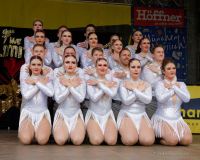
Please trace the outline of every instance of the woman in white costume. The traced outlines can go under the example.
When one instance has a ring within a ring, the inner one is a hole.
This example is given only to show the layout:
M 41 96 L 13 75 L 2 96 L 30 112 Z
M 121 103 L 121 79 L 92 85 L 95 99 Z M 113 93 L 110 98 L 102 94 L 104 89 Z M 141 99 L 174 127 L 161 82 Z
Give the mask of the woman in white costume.
M 56 42 L 52 42 L 50 43 L 52 47 L 60 47 L 61 43 L 62 43 L 61 40 L 61 35 L 63 31 L 68 30 L 69 30 L 67 26 L 63 25 L 59 26 L 59 28 L 57 30 L 57 34 L 58 40 Z
M 147 64 L 153 61 L 152 56 L 150 50 L 150 40 L 148 38 L 144 37 L 139 41 L 137 48 L 136 53 L 134 56 L 134 58 L 138 59 L 139 61 L 140 59 L 141 66 L 142 68 Z
M 95 76 L 87 81 L 87 95 L 88 93 L 90 103 L 88 109 L 85 119 L 85 122 L 87 126 L 87 131 L 89 138 L 91 144 L 95 145 L 99 145 L 104 141 L 109 145 L 115 145 L 117 141 L 117 128 L 113 112 L 111 108 L 112 101 L 112 97 L 116 95 L 118 87 L 118 83 L 117 80 L 113 79 L 111 75 L 112 74 L 107 74 L 108 70 L 108 63 L 106 59 L 104 58 L 99 58 L 96 62 L 96 72 Z
M 177 82 L 176 77 L 176 67 L 174 63 L 171 59 L 165 59 L 163 62 L 162 67 L 162 71 L 164 75 L 164 80 L 159 82 L 156 87 L 155 94 L 158 102 L 157 105 L 157 109 L 155 114 L 153 115 L 152 120 L 154 130 L 157 138 L 160 138 L 160 143 L 164 145 L 177 145 L 178 143 L 182 145 L 188 145 L 192 143 L 192 135 L 190 130 L 187 124 L 186 124 L 181 116 L 180 109 L 182 102 L 189 102 L 190 98 L 190 95 L 184 82 Z
M 103 58 L 104 57 L 104 53 L 102 48 L 98 47 L 96 47 L 92 49 L 91 54 L 91 62 L 90 66 L 85 67 L 84 70 L 85 76 L 85 80 L 88 80 L 88 76 L 93 76 L 96 72 L 96 68 L 95 64 L 97 59 L 99 58 Z
M 25 50 L 32 47 L 35 43 L 35 32 L 38 30 L 43 30 L 43 22 L 41 20 L 37 19 L 33 21 L 33 29 L 32 27 L 34 34 L 33 32 L 33 36 L 26 36 L 24 39 L 24 46 Z
M 111 47 L 111 51 L 112 51 L 110 56 L 106 58 L 108 58 L 108 60 L 109 66 L 111 70 L 115 68 L 119 65 L 120 65 L 120 62 L 119 55 L 123 47 L 123 44 L 121 40 L 117 39 L 113 41 Z
M 133 32 L 131 36 L 131 44 L 125 47 L 129 49 L 131 53 L 131 54 L 132 59 L 135 55 L 136 50 L 139 42 L 143 37 L 142 33 L 140 32 L 142 31 L 137 30 Z
M 39 44 L 44 46 L 45 48 L 45 50 L 46 54 L 45 52 L 44 63 L 45 65 L 50 66 L 50 65 L 52 61 L 51 51 L 51 47 L 50 47 L 49 43 L 45 43 L 45 32 L 42 30 L 37 30 L 35 33 L 34 37 L 35 41 L 33 44 L 32 42 L 30 46 L 29 44 L 29 48 L 25 48 L 25 52 L 24 56 L 25 60 L 25 63 L 29 63 L 30 59 L 32 55 L 32 52 L 34 45 Z
M 50 114 L 47 107 L 47 97 L 52 97 L 54 93 L 53 86 L 52 82 L 51 81 L 48 77 L 44 76 L 42 72 L 43 61 L 41 57 L 37 56 L 32 56 L 30 60 L 29 71 L 30 76 L 25 79 L 21 79 L 20 81 L 20 85 L 23 101 L 23 103 L 20 116 L 19 127 L 18 136 L 20 140 L 23 144 L 30 144 L 34 138 L 35 138 L 38 143 L 42 145 L 47 143 L 49 139 L 49 137 L 51 133 L 51 123 Z
M 142 145 L 152 145 L 154 142 L 155 138 L 153 128 L 152 128 L 150 120 L 147 115 L 145 111 L 146 104 L 150 104 L 152 97 L 152 93 L 150 84 L 140 79 L 141 67 L 140 61 L 136 59 L 131 59 L 129 63 L 130 75 L 130 79 L 128 79 L 121 83 L 120 88 L 120 94 L 122 102 L 122 107 L 118 115 L 117 122 L 118 127 L 122 142 L 125 145 L 132 145 L 138 142 Z
M 112 47 L 111 49 L 112 43 L 116 40 L 121 40 L 121 38 L 116 32 L 114 35 L 113 33 L 110 37 L 110 41 L 106 44 L 104 46 L 104 52 L 107 59 L 108 59 L 109 55 L 110 57 L 112 53 Z
M 79 48 L 72 44 L 72 33 L 68 30 L 64 30 L 61 34 L 60 43 L 58 45 L 54 46 L 52 53 L 52 59 L 55 67 L 57 68 L 61 66 L 62 66 L 63 62 L 63 57 L 64 51 L 66 47 L 71 46 L 76 50 L 76 52 L 77 56 L 76 54 L 77 61 L 79 61 L 79 55 L 81 51 Z
M 80 103 L 84 100 L 86 92 L 86 85 L 83 79 L 82 80 L 76 71 L 77 67 L 77 61 L 75 56 L 71 55 L 72 56 L 68 56 L 64 57 L 63 68 L 64 66 L 65 74 L 55 79 L 54 85 L 55 93 L 55 99 L 56 101 L 59 105 L 57 110 L 55 114 L 53 128 L 53 133 L 55 141 L 58 145 L 63 145 L 65 144 L 67 140 L 71 140 L 73 144 L 78 145 L 79 145 L 83 142 L 85 135 L 85 127 L 84 120 L 82 112 L 80 108 Z
M 91 66 L 93 62 L 92 61 L 92 49 L 96 47 L 98 47 L 98 37 L 96 33 L 94 32 L 90 32 L 88 35 L 88 49 L 84 51 L 81 55 L 81 67 L 84 68 Z

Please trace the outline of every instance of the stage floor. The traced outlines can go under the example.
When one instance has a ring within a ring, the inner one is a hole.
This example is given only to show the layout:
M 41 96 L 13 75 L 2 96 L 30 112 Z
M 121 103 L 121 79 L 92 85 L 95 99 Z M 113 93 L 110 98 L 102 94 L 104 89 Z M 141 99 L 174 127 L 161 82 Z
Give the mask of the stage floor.
M 0 130 L 0 160 L 40 160 L 38 159 L 47 160 L 91 160 L 89 159 L 96 160 L 139 160 L 146 160 L 144 159 L 153 160 L 200 160 L 200 135 L 195 135 L 193 144 L 187 147 L 180 146 L 172 147 L 162 146 L 157 144 L 150 147 L 138 146 L 125 146 L 121 145 L 111 146 L 104 145 L 98 146 L 94 146 L 86 144 L 80 146 L 68 145 L 63 146 L 59 146 L 54 143 L 49 144 L 44 146 L 36 145 L 38 144 L 28 145 L 23 145 L 18 141 L 17 136 L 17 131 L 6 131 Z

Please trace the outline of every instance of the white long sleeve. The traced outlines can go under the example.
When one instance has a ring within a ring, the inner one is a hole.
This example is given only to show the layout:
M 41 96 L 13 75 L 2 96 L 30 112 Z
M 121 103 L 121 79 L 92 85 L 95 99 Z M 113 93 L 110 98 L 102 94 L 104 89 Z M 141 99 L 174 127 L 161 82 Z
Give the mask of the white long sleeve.
M 32 47 L 30 46 L 33 46 L 33 43 L 29 41 L 28 36 L 24 38 L 24 48 L 25 50 Z M 34 37 L 33 35 L 32 37 Z
M 173 88 L 175 92 L 182 101 L 186 103 L 190 101 L 190 93 L 189 93 L 185 84 L 186 83 L 180 82 L 180 88 L 174 85 Z
M 56 67 L 56 68 L 60 67 L 63 63 L 63 59 L 61 55 L 60 57 L 60 55 L 56 53 L 56 51 L 54 47 L 52 47 L 52 60 L 54 64 Z
M 99 89 L 95 86 L 87 85 L 87 93 L 89 97 L 89 99 L 90 99 L 94 102 L 98 102 L 96 101 L 100 100 L 104 93 L 101 89 Z
M 150 103 L 152 98 L 152 93 L 151 89 L 150 84 L 147 84 L 148 88 L 147 86 L 144 91 L 141 91 L 137 89 L 134 89 L 130 90 L 124 87 L 124 83 L 122 82 L 120 86 L 120 94 L 122 102 L 121 109 L 125 111 L 137 114 L 145 112 L 146 104 Z M 139 84 L 140 82 L 144 82 L 140 79 L 136 81 L 133 81 L 133 83 Z M 128 79 L 131 81 L 132 81 L 132 79 Z
M 163 103 L 167 101 L 171 98 L 174 93 L 174 90 L 171 89 L 166 92 L 166 90 L 163 83 L 161 82 L 159 82 L 155 90 L 156 97 L 158 101 L 158 102 Z
M 24 82 L 20 82 L 20 86 L 22 97 L 26 100 L 28 100 L 34 97 L 37 92 L 39 91 L 38 87 L 34 85 L 31 85 L 27 84 L 24 80 Z
M 135 54 L 134 57 L 135 58 L 139 60 L 140 60 L 140 61 L 142 68 L 148 63 L 153 61 L 151 54 L 152 53 L 146 53 L 148 54 L 144 57 L 143 57 L 139 54 Z
M 136 95 L 137 98 L 142 102 L 146 104 L 149 104 L 151 102 L 152 98 L 152 90 L 151 86 L 150 86 L 146 88 L 144 92 L 139 91 L 141 90 L 135 89 L 134 90 L 134 91 Z
M 53 52 L 51 47 L 49 43 L 45 42 L 46 50 L 46 54 L 44 60 L 44 64 L 48 66 L 50 66 L 52 61 L 52 52 Z
M 76 87 L 77 88 L 71 87 L 69 88 L 70 92 L 73 96 L 79 103 L 83 102 L 84 99 L 86 94 L 86 84 L 82 79 L 82 82 L 80 86 Z
M 46 84 L 42 84 L 41 82 L 37 82 L 36 85 L 41 91 L 49 97 L 52 97 L 54 95 L 54 91 L 53 86 L 51 81 L 50 81 Z
M 26 48 L 28 49 L 25 49 L 24 57 L 26 65 L 27 64 L 31 63 L 30 62 L 30 59 L 32 55 L 31 49 L 30 48 Z
M 149 66 L 145 66 L 142 71 L 142 78 L 145 82 L 146 81 L 151 84 L 151 85 L 154 90 L 158 82 L 162 80 L 162 79 L 161 75 L 159 75 L 151 71 L 148 67 Z
M 58 78 L 54 80 L 54 85 L 55 95 L 54 93 L 55 100 L 58 104 L 62 103 L 64 100 L 65 102 L 65 100 L 69 94 L 70 93 L 68 88 L 64 86 L 61 84 L 60 83 Z
M 89 51 L 87 51 L 83 53 L 81 57 L 81 64 L 82 68 L 84 68 L 88 67 L 92 65 L 92 60 L 91 59 L 87 57 L 87 52 Z
M 118 87 L 114 87 L 110 88 L 105 85 L 102 83 L 98 83 L 98 85 L 103 91 L 105 93 L 111 97 L 114 97 L 117 93 Z
M 123 104 L 127 105 L 131 105 L 136 100 L 136 96 L 134 92 L 135 91 L 131 91 L 127 89 L 124 87 L 124 83 L 121 83 L 120 86 L 119 90 L 121 99 Z
M 164 81 L 160 81 L 156 87 L 156 96 L 158 101 L 157 105 L 157 109 L 155 113 L 156 114 L 166 119 L 178 120 L 181 116 L 181 106 L 182 102 L 188 102 L 190 98 L 190 96 L 185 84 L 182 82 L 178 82 L 180 85 L 180 89 L 177 85 L 176 87 L 176 82 L 175 80 L 169 83 L 173 84 L 172 88 L 170 90 L 166 88 L 165 88 L 164 84 L 169 82 L 166 81 L 168 80 L 162 80 Z

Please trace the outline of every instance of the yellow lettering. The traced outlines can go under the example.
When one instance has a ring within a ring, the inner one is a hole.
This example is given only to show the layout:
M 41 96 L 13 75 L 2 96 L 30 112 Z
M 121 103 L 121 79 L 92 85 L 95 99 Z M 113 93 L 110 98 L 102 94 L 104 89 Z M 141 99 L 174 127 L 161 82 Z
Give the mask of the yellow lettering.
M 187 112 L 187 116 L 190 118 L 195 118 L 195 110 L 191 109 L 190 108 Z
M 197 113 L 197 118 L 200 118 L 200 110 L 198 108 Z
M 181 114 L 184 118 L 186 115 L 186 111 L 183 109 L 181 109 Z

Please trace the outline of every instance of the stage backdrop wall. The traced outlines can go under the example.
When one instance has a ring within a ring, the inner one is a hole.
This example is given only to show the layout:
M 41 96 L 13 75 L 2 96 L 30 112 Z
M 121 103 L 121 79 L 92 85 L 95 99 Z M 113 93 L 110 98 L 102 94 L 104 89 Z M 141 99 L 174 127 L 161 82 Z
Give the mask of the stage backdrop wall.
M 131 15 L 131 7 L 126 5 L 104 4 L 99 3 L 83 2 L 72 2 L 64 0 L 11 0 L 1 1 L 0 10 L 0 26 L 9 26 L 23 28 L 32 28 L 32 21 L 35 19 L 42 19 L 44 22 L 44 27 L 47 29 L 56 29 L 60 25 L 66 25 L 71 28 L 83 27 L 88 24 L 92 23 L 98 26 L 119 25 L 130 25 Z
M 187 31 L 186 24 L 185 11 L 183 7 L 183 1 L 180 1 L 180 3 L 174 4 L 169 0 L 158 3 L 154 0 L 146 4 L 143 0 L 134 1 L 134 6 L 133 4 L 131 15 L 132 13 L 132 27 L 142 32 L 144 36 L 149 38 L 151 42 L 151 48 L 153 48 L 156 44 L 160 44 L 164 45 L 165 49 L 165 56 L 173 58 L 176 63 L 177 69 L 177 77 L 179 80 L 187 82 L 187 69 L 188 65 L 187 58 L 188 58 L 187 53 Z

